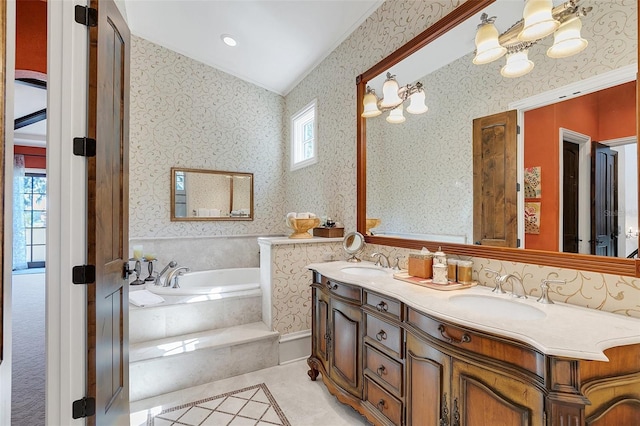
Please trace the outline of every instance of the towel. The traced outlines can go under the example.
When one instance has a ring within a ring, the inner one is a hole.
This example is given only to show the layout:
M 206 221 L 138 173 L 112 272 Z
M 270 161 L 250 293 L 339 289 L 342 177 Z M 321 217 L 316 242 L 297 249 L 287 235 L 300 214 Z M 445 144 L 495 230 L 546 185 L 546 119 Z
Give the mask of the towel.
M 220 217 L 221 213 L 221 210 L 219 209 L 209 209 L 209 215 L 212 217 Z
M 209 211 L 209 209 L 203 208 L 198 208 L 197 211 L 197 216 L 200 217 L 208 217 L 210 216 Z
M 137 306 L 142 307 L 154 305 L 162 303 L 166 300 L 160 296 L 153 293 L 147 290 L 137 290 L 129 293 L 129 302 Z

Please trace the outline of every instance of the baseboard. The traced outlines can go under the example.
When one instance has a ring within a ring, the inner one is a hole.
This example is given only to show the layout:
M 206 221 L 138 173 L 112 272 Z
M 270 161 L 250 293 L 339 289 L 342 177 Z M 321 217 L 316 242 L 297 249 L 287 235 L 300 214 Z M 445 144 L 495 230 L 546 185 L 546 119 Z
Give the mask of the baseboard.
M 281 335 L 279 343 L 279 364 L 281 365 L 308 358 L 311 352 L 311 330 L 305 330 L 297 332 Z

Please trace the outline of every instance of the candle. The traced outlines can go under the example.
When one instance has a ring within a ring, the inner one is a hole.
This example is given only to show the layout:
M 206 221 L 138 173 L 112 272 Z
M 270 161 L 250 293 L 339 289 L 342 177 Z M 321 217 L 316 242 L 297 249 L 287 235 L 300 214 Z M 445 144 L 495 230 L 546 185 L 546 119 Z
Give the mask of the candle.
M 143 257 L 143 246 L 141 245 L 134 245 L 133 248 L 133 258 L 136 260 L 141 260 Z

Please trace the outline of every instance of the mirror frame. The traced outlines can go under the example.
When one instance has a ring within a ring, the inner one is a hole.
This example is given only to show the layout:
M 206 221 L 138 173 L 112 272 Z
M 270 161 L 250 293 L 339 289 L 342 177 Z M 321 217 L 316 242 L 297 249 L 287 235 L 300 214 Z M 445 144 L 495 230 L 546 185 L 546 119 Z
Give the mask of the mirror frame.
M 254 178 L 253 173 L 224 171 L 203 169 L 199 169 L 176 167 L 172 167 L 170 173 L 170 186 L 171 190 L 170 209 L 170 219 L 172 222 L 187 221 L 252 221 L 255 215 L 254 206 Z M 175 173 L 179 171 L 186 172 L 220 175 L 230 175 L 234 176 L 248 177 L 251 179 L 250 196 L 250 207 L 251 211 L 249 217 L 225 217 L 176 217 L 175 212 L 175 200 L 176 196 L 175 181 Z
M 440 247 L 446 252 L 451 254 L 549 266 L 578 270 L 583 270 L 618 275 L 640 277 L 640 259 L 631 259 L 525 249 L 481 246 L 387 237 L 371 236 L 364 235 L 366 243 L 420 250 L 423 246 L 434 252 Z M 357 116 L 357 230 L 365 235 L 366 221 L 366 179 L 367 175 L 366 152 L 366 119 L 361 116 L 363 109 L 362 100 L 366 92 L 367 82 L 378 75 L 422 48 L 460 23 L 471 17 L 494 2 L 496 0 L 468 0 L 362 74 L 356 77 L 357 95 Z M 636 129 L 640 120 L 640 108 L 637 109 Z M 640 85 L 637 85 L 636 99 L 640 98 Z M 640 20 L 638 21 L 638 31 L 640 34 Z M 640 167 L 638 173 L 640 182 Z M 640 46 L 638 52 L 640 57 Z M 640 160 L 640 150 L 638 156 Z

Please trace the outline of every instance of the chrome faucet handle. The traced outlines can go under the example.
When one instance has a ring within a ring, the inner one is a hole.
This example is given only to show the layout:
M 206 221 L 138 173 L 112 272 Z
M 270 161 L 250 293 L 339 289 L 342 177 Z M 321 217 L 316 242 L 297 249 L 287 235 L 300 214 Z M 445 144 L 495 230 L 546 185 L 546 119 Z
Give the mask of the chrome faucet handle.
M 392 268 L 393 270 L 397 270 L 397 271 L 401 270 L 400 265 L 399 267 L 399 262 L 401 258 L 404 258 L 404 256 L 396 256 L 395 259 L 395 263 L 393 267 Z
M 377 257 L 377 260 L 374 266 L 385 267 L 383 268 L 388 268 L 390 267 L 390 263 L 388 257 L 382 253 L 376 252 L 370 256 L 374 258 Z M 384 259 L 386 263 L 386 266 L 382 264 L 382 259 Z
M 485 268 L 484 270 L 495 275 L 494 279 L 495 285 L 494 290 L 493 288 L 492 292 L 497 293 L 504 294 L 505 292 L 502 287 L 502 280 L 501 282 L 502 277 L 500 275 L 499 271 L 493 270 L 494 269 Z
M 566 284 L 566 280 L 550 280 L 546 279 L 542 281 L 540 286 L 542 290 L 542 294 L 536 301 L 545 304 L 555 304 L 549 297 L 548 292 L 550 287 L 549 286 L 550 283 L 560 284 L 562 285 Z
M 371 258 L 377 258 L 376 262 L 375 262 L 374 266 L 381 266 L 381 259 L 382 253 L 374 252 L 376 253 L 372 253 Z

